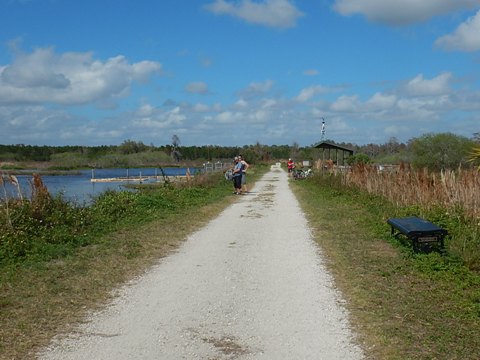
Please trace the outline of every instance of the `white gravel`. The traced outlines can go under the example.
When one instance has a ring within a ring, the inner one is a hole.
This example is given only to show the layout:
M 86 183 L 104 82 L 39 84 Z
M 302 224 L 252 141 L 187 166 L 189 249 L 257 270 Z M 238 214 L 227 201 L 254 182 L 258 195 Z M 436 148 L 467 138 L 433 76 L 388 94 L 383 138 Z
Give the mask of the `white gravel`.
M 324 266 L 321 253 L 313 241 L 305 217 L 288 185 L 288 176 L 281 168 L 273 167 L 258 183 L 252 193 L 237 197 L 237 201 L 201 230 L 191 235 L 178 251 L 160 262 L 142 277 L 118 290 L 118 297 L 101 312 L 95 313 L 74 333 L 56 338 L 38 357 L 43 360 L 94 359 L 110 360 L 135 359 L 279 359 L 363 359 L 362 350 L 352 342 L 353 336 L 341 298 Z

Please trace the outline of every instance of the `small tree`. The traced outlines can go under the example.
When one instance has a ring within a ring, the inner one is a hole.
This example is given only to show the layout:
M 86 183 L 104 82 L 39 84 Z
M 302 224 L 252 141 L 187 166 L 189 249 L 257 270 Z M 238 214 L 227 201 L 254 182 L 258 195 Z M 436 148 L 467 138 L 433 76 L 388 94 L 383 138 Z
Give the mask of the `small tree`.
M 472 148 L 473 142 L 465 137 L 460 136 L 450 133 L 440 133 L 438 134 L 426 134 L 421 137 L 410 140 L 409 144 L 409 151 L 412 157 L 412 165 L 417 168 L 427 168 L 431 170 L 454 169 L 467 163 L 468 155 Z
M 371 161 L 369 156 L 365 154 L 359 153 L 361 154 L 356 154 L 348 157 L 346 160 L 347 164 L 351 166 L 359 164 L 369 164 L 370 162 Z
M 172 152 L 171 154 L 175 161 L 178 162 L 179 162 L 181 158 L 181 154 L 178 148 L 180 144 L 180 140 L 178 136 L 175 133 L 172 137 Z

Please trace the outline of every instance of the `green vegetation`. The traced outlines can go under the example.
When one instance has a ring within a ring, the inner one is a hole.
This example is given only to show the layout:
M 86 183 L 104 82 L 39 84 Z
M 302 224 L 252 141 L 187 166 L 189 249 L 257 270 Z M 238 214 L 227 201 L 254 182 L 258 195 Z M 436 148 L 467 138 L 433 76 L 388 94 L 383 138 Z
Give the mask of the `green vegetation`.
M 474 146 L 470 154 L 469 161 L 470 162 L 478 166 L 478 170 L 480 171 L 480 145 L 476 145 L 478 146 Z
M 468 159 L 468 155 L 474 145 L 473 141 L 466 138 L 449 133 L 442 133 L 440 134 L 427 134 L 412 140 L 410 146 L 412 157 L 412 165 L 417 168 L 427 168 L 431 170 L 454 169 L 466 165 Z
M 440 208 L 424 209 L 418 206 L 397 207 L 381 196 L 368 194 L 357 187 L 347 187 L 342 184 L 341 177 L 328 174 L 293 183 L 293 188 L 300 199 L 318 243 L 326 254 L 328 266 L 336 278 L 336 282 L 347 299 L 347 305 L 352 315 L 352 321 L 360 334 L 359 340 L 364 346 L 369 357 L 380 359 L 479 359 L 480 353 L 480 274 L 471 262 L 467 268 L 465 261 L 448 251 L 455 242 L 478 238 L 479 225 L 459 212 L 453 213 Z M 434 251 L 430 253 L 414 253 L 409 245 L 390 235 L 390 228 L 386 222 L 387 218 L 408 215 L 423 216 L 448 229 L 452 236 L 447 242 L 447 253 L 443 255 Z
M 172 138 L 172 144 L 160 146 L 148 145 L 138 141 L 128 140 L 117 146 L 60 146 L 0 145 L 0 169 L 11 170 L 43 166 L 52 169 L 66 170 L 82 168 L 149 167 L 173 163 L 183 165 L 194 163 L 201 164 L 207 161 L 230 161 L 235 155 L 242 154 L 248 163 L 293 158 L 296 162 L 306 160 L 313 161 L 325 158 L 319 149 L 313 148 L 313 145 L 301 148 L 296 142 L 291 145 L 263 145 L 259 143 L 237 147 L 228 147 L 215 145 L 193 146 L 180 146 L 180 139 L 175 134 Z M 359 146 L 351 143 L 340 143 L 336 144 L 356 151 L 355 155 L 349 159 L 349 164 L 365 163 L 382 164 L 393 164 L 408 163 L 417 168 L 427 168 L 431 170 L 448 169 L 456 169 L 460 166 L 470 165 L 469 160 L 473 148 L 479 144 L 480 136 L 476 133 L 469 139 L 449 133 L 427 134 L 410 140 L 405 144 L 392 137 L 386 144 L 368 144 Z M 326 140 L 334 145 L 335 140 Z
M 347 173 L 335 175 L 336 169 L 332 166 L 327 174 L 292 183 L 314 228 L 317 240 L 327 255 L 328 263 L 346 297 L 362 343 L 372 357 L 380 359 L 430 359 L 434 358 L 471 359 L 480 358 L 480 233 L 478 197 L 479 133 L 471 140 L 451 134 L 427 134 L 403 144 L 392 138 L 387 144 L 358 146 L 343 143 L 338 145 L 353 148 L 357 154 L 349 160 L 354 167 Z M 51 337 L 70 323 L 78 321 L 84 312 L 107 299 L 109 291 L 176 247 L 187 234 L 226 206 L 225 196 L 231 192 L 231 184 L 218 175 L 199 176 L 184 185 L 144 186 L 139 191 L 107 192 L 101 195 L 88 207 L 80 207 L 50 195 L 38 176 L 34 177 L 32 199 L 9 199 L 0 203 L 0 359 L 25 358 L 31 350 L 47 343 Z M 0 166 L 4 170 L 44 168 L 66 170 L 88 167 L 137 167 L 164 164 L 227 160 L 240 153 L 253 165 L 250 181 L 267 169 L 259 165 L 262 161 L 292 158 L 298 160 L 319 160 L 319 150 L 310 147 L 250 145 L 242 147 L 181 146 L 178 137 L 172 145 L 158 147 L 128 140 L 118 146 L 83 147 L 79 146 L 60 147 L 13 145 L 0 145 Z M 450 231 L 445 253 L 417 254 L 406 244 L 392 237 L 385 219 L 410 215 L 424 217 Z M 386 172 L 368 164 L 401 164 Z
M 201 164 L 207 161 L 231 161 L 237 154 L 242 154 L 248 162 L 254 164 L 274 158 L 289 158 L 290 146 L 266 146 L 259 144 L 237 147 L 224 147 L 215 145 L 195 146 L 180 146 L 177 138 L 173 144 L 157 147 L 130 140 L 126 140 L 118 146 L 96 146 L 92 147 L 80 146 L 63 146 L 59 147 L 49 146 L 9 145 L 0 145 L 0 169 L 11 170 L 26 168 L 44 168 L 62 170 L 85 168 L 145 167 L 163 165 L 185 165 L 194 162 Z
M 164 185 L 147 185 L 137 191 L 105 192 L 89 207 L 77 207 L 58 198 L 52 198 L 37 175 L 32 200 L 10 200 L 0 207 L 0 359 L 20 359 L 33 357 L 32 351 L 48 343 L 52 336 L 79 320 L 85 313 L 108 299 L 111 290 L 148 267 L 175 248 L 192 231 L 214 217 L 234 199 L 231 195 L 231 183 L 225 180 L 221 172 L 207 175 L 197 175 L 190 182 Z M 250 168 L 249 180 L 250 184 L 266 170 L 265 166 L 257 165 Z

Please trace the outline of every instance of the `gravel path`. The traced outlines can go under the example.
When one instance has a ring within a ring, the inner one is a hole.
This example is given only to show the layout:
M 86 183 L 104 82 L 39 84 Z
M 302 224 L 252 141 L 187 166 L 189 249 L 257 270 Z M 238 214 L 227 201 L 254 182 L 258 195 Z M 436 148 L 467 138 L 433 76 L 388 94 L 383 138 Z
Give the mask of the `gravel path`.
M 363 359 L 362 351 L 354 344 L 340 296 L 333 286 L 331 278 L 324 267 L 321 254 L 312 240 L 305 217 L 288 185 L 288 175 L 280 168 L 273 167 L 258 183 L 252 193 L 241 196 L 218 217 L 201 230 L 191 235 L 177 252 L 162 260 L 145 275 L 119 290 L 119 296 L 102 312 L 92 314 L 91 318 L 74 333 L 56 340 L 38 357 L 43 360 L 94 359 L 108 360 L 137 359 L 270 359 L 274 360 L 319 359 Z

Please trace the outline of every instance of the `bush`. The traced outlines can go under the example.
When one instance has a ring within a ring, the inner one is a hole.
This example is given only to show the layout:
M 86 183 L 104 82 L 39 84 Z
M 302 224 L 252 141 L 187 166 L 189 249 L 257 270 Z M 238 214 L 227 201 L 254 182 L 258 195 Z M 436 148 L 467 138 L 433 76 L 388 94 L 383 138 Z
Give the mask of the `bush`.
M 0 263 L 25 261 L 32 258 L 51 259 L 70 253 L 77 247 L 98 242 L 102 235 L 120 228 L 141 223 L 182 211 L 187 211 L 191 208 L 205 204 L 216 197 L 223 196 L 226 184 L 221 173 L 196 177 L 193 181 L 177 185 L 173 184 L 140 186 L 136 191 L 107 191 L 99 195 L 90 207 L 81 207 L 66 201 L 60 197 L 52 198 L 38 176 L 34 178 L 31 201 L 10 199 L 0 204 Z

